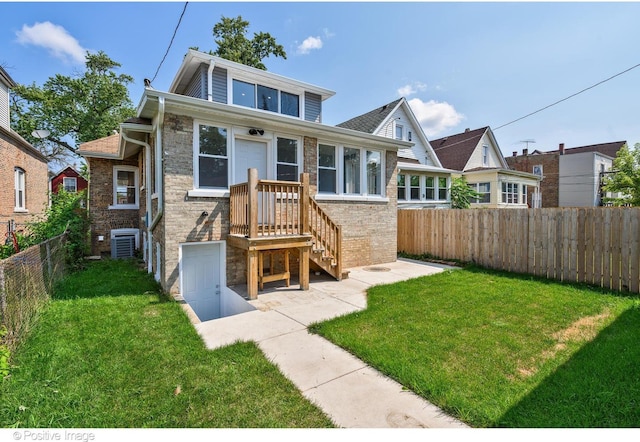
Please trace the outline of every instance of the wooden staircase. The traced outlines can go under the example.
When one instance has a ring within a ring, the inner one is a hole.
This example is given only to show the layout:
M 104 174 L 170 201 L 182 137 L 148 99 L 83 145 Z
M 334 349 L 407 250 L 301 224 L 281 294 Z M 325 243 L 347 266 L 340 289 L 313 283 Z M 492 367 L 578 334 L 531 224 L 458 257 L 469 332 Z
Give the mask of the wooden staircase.
M 247 277 L 248 293 L 251 300 L 257 297 L 258 285 L 267 281 L 260 270 L 263 255 L 277 251 L 297 249 L 300 257 L 300 287 L 307 291 L 309 282 L 309 271 L 311 263 L 338 280 L 345 279 L 349 273 L 342 270 L 342 226 L 336 225 L 309 194 L 309 178 L 307 173 L 301 174 L 299 182 L 260 180 L 256 169 L 248 169 L 248 182 L 230 186 L 230 233 L 227 241 L 230 246 L 247 251 Z

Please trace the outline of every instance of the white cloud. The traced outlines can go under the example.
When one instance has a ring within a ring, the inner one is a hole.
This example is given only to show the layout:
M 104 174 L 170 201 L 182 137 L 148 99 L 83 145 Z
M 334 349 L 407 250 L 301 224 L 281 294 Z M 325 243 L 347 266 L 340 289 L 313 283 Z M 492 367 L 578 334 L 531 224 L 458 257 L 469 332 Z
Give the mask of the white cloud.
M 23 25 L 22 29 L 16 33 L 18 38 L 18 42 L 25 45 L 29 44 L 46 48 L 53 56 L 66 61 L 71 61 L 80 64 L 84 64 L 87 50 L 83 48 L 75 38 L 68 33 L 64 27 L 46 21 L 42 23 L 36 22 L 33 26 Z
M 426 134 L 429 137 L 444 131 L 455 126 L 461 122 L 466 116 L 456 111 L 454 107 L 448 103 L 444 102 L 437 102 L 433 100 L 426 102 L 416 98 L 407 101 Z
M 397 90 L 397 94 L 404 97 L 415 94 L 415 93 L 426 90 L 427 86 L 426 84 L 419 82 L 413 82 L 415 83 L 405 85 L 401 87 Z
M 297 49 L 297 53 L 302 54 L 307 54 L 314 49 L 318 49 L 322 48 L 323 44 L 322 40 L 319 36 L 317 37 L 309 36 L 299 45 Z

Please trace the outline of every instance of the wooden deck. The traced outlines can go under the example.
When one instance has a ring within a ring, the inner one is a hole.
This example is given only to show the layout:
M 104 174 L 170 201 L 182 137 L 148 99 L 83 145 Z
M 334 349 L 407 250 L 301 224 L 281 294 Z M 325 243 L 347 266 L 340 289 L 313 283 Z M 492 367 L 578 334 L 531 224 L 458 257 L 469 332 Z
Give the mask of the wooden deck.
M 301 174 L 299 182 L 259 180 L 257 169 L 248 169 L 248 182 L 230 186 L 230 234 L 227 241 L 230 246 L 247 251 L 247 291 L 250 299 L 257 299 L 258 289 L 266 282 L 278 280 L 288 281 L 290 277 L 288 258 L 291 250 L 297 250 L 299 257 L 299 282 L 302 290 L 309 290 L 309 264 L 313 261 L 337 279 L 342 279 L 341 252 L 342 235 L 340 226 L 335 225 L 309 195 L 309 174 Z M 282 254 L 283 264 L 279 270 L 274 270 L 273 260 L 278 258 Z M 265 258 L 268 258 L 269 270 L 265 275 Z

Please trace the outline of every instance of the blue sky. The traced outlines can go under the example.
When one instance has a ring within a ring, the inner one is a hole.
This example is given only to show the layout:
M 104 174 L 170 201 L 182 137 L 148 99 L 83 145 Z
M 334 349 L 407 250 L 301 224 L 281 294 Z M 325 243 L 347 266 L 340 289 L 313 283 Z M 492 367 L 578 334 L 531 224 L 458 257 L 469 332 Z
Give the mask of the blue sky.
M 579 3 L 379 2 L 276 2 L 189 2 L 170 50 L 153 84 L 156 89 L 167 90 L 188 48 L 194 46 L 206 51 L 215 48 L 211 30 L 222 16 L 233 17 L 240 15 L 250 23 L 249 37 L 258 31 L 270 32 L 287 51 L 287 60 L 270 58 L 265 61 L 269 71 L 336 91 L 336 95 L 325 102 L 323 123 L 334 125 L 405 95 L 430 139 L 491 125 L 506 157 L 526 146 L 523 140 L 535 140 L 528 149 L 553 150 L 562 142 L 568 147 L 623 140 L 632 145 L 640 141 L 640 66 L 546 110 L 502 128 L 498 127 L 553 103 L 639 64 L 640 3 Z M 131 100 L 137 105 L 143 90 L 143 78 L 152 78 L 165 54 L 185 2 L 81 2 L 59 3 L 1 2 L 0 11 L 5 20 L 0 31 L 0 62 L 16 82 L 42 84 L 54 74 L 70 75 L 84 68 L 84 52 L 102 50 L 122 65 L 119 71 L 135 77 L 130 89 Z

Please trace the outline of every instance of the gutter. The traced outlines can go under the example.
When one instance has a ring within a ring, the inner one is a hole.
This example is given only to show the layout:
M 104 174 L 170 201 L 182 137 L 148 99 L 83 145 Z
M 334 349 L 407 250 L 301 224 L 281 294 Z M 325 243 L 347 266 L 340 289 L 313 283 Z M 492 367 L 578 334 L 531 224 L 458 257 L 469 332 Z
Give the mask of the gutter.
M 163 162 L 162 155 L 162 132 L 165 109 L 165 101 L 164 97 L 158 97 L 159 101 L 158 118 L 156 125 L 156 136 L 155 155 L 156 165 L 155 169 L 158 194 L 158 212 L 149 227 L 149 233 L 151 233 L 157 225 L 163 215 L 163 183 L 162 176 L 163 178 L 162 167 Z

